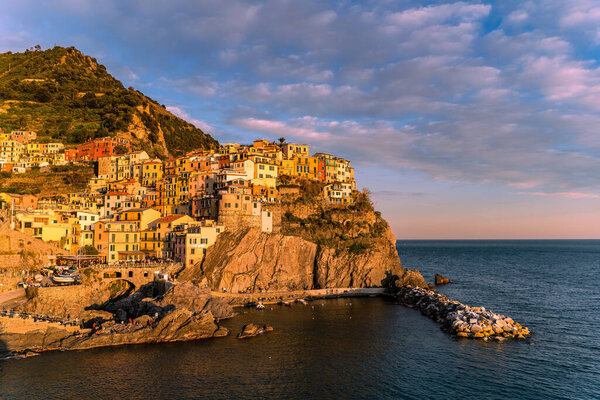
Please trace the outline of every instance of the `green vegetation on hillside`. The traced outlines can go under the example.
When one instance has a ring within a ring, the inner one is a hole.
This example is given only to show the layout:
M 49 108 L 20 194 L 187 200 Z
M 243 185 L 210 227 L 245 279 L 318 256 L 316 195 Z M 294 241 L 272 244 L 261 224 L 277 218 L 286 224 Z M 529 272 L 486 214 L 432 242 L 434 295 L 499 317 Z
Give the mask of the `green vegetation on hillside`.
M 9 172 L 0 172 L 0 192 L 20 194 L 33 194 L 43 196 L 51 196 L 61 194 L 65 195 L 69 193 L 81 191 L 86 188 L 89 179 L 94 176 L 93 167 L 90 165 L 67 165 L 65 166 L 54 166 L 41 168 L 33 168 L 25 173 L 21 174 L 16 174 Z
M 44 51 L 27 51 L 23 53 L 0 53 L 0 127 L 7 131 L 25 129 L 37 131 L 41 140 L 59 140 L 67 144 L 81 143 L 92 138 L 118 135 L 128 137 L 128 132 L 134 132 L 131 138 L 134 147 L 146 150 L 153 155 L 166 155 L 166 148 L 174 156 L 196 148 L 206 149 L 218 147 L 218 142 L 194 126 L 173 115 L 155 101 L 132 88 L 126 88 L 106 71 L 105 67 L 92 58 L 83 54 L 74 48 L 55 47 Z
M 374 243 L 385 235 L 389 228 L 387 222 L 383 220 L 380 213 L 375 211 L 367 190 L 354 193 L 354 204 L 327 205 L 323 203 L 322 191 L 324 183 L 299 178 L 283 177 L 279 183 L 283 185 L 295 185 L 299 190 L 298 196 L 282 199 L 282 212 L 281 229 L 283 234 L 288 235 L 299 236 L 322 246 L 334 248 L 338 251 L 345 250 L 354 255 L 360 255 L 368 252 L 374 247 Z

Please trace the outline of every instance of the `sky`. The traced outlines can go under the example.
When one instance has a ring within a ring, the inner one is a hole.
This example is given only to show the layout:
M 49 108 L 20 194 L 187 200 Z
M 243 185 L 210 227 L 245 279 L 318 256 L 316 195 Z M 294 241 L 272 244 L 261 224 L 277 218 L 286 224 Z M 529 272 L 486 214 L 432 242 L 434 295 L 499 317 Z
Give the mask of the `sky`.
M 0 0 L 0 51 L 22 51 L 39 43 L 42 47 L 73 46 L 104 64 L 112 75 L 165 105 L 169 110 L 222 141 L 247 143 L 256 138 L 278 139 L 308 144 L 312 150 L 330 152 L 353 161 L 358 187 L 370 189 L 374 201 L 398 239 L 600 238 L 600 2 L 584 0 L 464 2 L 276 0 L 156 1 Z

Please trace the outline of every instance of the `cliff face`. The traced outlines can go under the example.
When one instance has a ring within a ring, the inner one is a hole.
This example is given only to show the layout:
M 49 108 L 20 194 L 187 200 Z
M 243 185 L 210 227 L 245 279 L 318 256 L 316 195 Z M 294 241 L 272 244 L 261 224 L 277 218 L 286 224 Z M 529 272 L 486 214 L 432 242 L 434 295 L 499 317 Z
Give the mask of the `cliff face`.
M 220 235 L 215 245 L 208 249 L 204 263 L 187 268 L 182 273 L 179 278 L 183 280 L 191 280 L 208 286 L 213 290 L 232 292 L 253 291 L 261 289 L 276 290 L 287 290 L 308 289 L 314 287 L 314 266 L 317 254 L 318 245 L 299 237 L 263 233 L 257 229 L 244 229 L 234 232 L 226 232 Z
M 208 248 L 204 262 L 184 269 L 178 278 L 184 281 L 188 280 L 207 286 L 216 291 L 239 292 L 253 292 L 261 290 L 278 291 L 349 287 L 375 287 L 408 284 L 425 287 L 425 283 L 418 271 L 404 271 L 395 247 L 395 238 L 388 225 L 372 207 L 366 196 L 355 205 L 333 208 L 318 201 L 303 201 L 284 199 L 281 205 L 273 208 L 274 214 L 280 213 L 281 225 L 272 233 L 264 233 L 254 228 L 240 228 L 220 234 L 214 246 Z

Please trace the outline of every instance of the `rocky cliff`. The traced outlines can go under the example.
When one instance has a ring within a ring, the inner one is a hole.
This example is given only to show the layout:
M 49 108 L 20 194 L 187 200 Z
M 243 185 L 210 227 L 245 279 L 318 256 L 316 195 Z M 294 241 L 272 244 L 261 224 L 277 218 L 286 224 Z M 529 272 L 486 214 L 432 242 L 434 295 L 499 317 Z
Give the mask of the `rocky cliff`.
M 20 355 L 53 350 L 72 350 L 125 344 L 171 342 L 223 336 L 228 335 L 228 329 L 219 326 L 219 320 L 233 316 L 233 311 L 223 300 L 212 298 L 210 291 L 188 283 L 178 285 L 154 283 L 146 285 L 135 291 L 124 281 L 116 281 L 108 285 L 96 285 L 91 282 L 81 286 L 40 288 L 28 293 L 28 297 L 23 304 L 9 307 L 9 311 L 0 313 L 0 356 Z
M 376 287 L 408 284 L 425 287 L 425 282 L 418 271 L 406 271 L 402 266 L 395 247 L 396 240 L 388 225 L 373 208 L 366 194 L 358 193 L 354 204 L 335 207 L 324 204 L 318 194 L 319 190 L 312 189 L 313 195 L 305 195 L 312 190 L 303 188 L 298 196 L 283 198 L 281 204 L 271 207 L 276 220 L 281 220 L 281 225 L 272 233 L 265 233 L 255 228 L 239 227 L 221 234 L 214 245 L 208 249 L 204 261 L 183 270 L 178 279 L 205 285 L 216 291 L 239 292 L 303 290 L 339 287 Z

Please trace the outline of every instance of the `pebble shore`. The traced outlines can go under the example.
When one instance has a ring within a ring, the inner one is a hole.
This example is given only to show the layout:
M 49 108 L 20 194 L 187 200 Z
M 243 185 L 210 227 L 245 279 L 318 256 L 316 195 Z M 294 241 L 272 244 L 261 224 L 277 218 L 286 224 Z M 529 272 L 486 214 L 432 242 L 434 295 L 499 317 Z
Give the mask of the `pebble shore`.
M 396 295 L 397 300 L 403 305 L 420 310 L 423 314 L 440 323 L 443 330 L 459 337 L 479 339 L 486 341 L 490 340 L 503 341 L 510 339 L 526 339 L 531 333 L 528 328 L 523 326 L 509 317 L 493 313 L 491 310 L 487 310 L 483 307 L 471 307 L 449 298 L 432 290 L 408 286 L 400 287 Z

